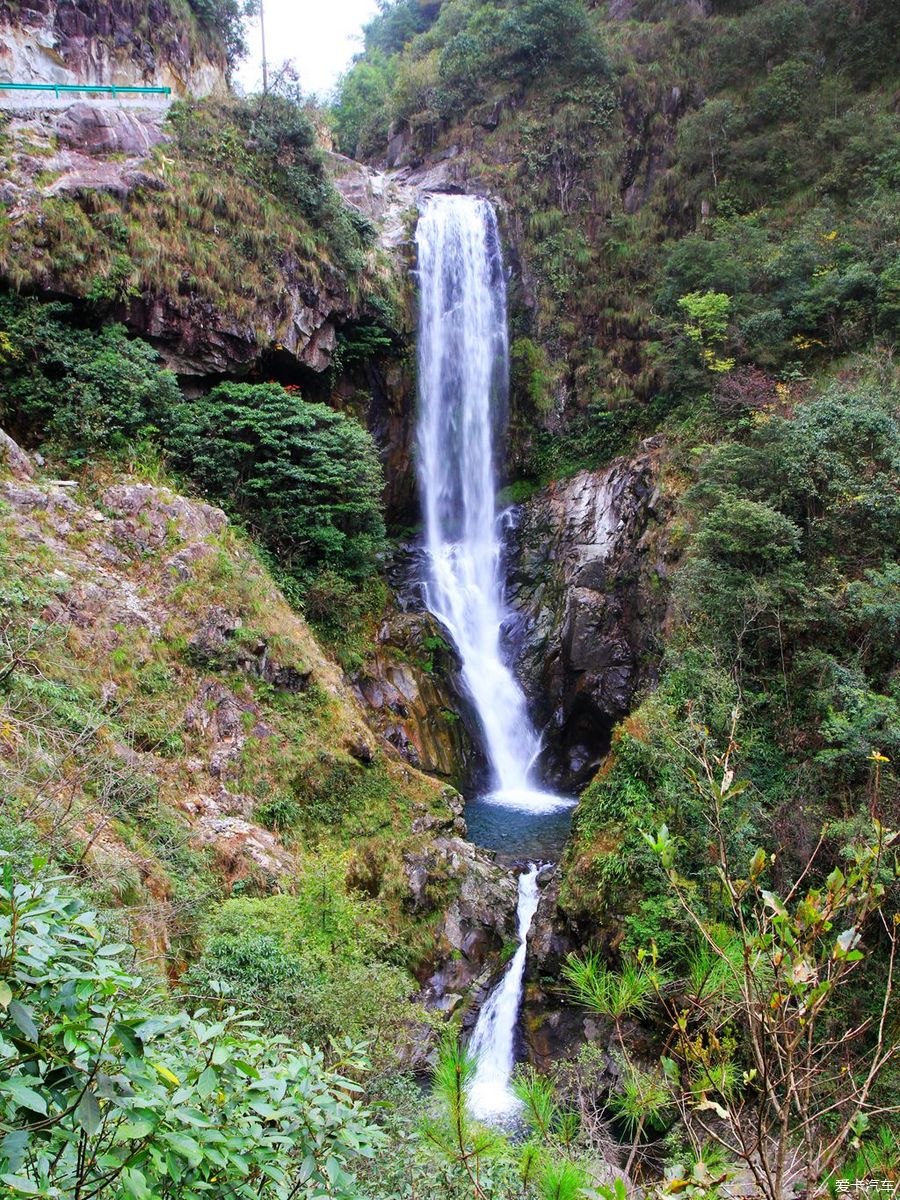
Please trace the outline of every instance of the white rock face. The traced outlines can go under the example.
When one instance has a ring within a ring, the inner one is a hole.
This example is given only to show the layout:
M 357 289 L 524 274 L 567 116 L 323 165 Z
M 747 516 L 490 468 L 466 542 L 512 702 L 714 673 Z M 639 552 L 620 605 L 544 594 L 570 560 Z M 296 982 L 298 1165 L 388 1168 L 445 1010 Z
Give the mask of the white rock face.
M 185 39 L 165 53 L 157 53 L 130 29 L 113 26 L 109 32 L 101 34 L 90 27 L 90 19 L 86 17 L 67 32 L 60 32 L 57 4 L 49 4 L 43 13 L 31 9 L 23 10 L 17 20 L 0 25 L 0 106 L 5 108 L 54 107 L 59 103 L 52 94 L 2 92 L 2 82 L 72 85 L 96 84 L 103 85 L 170 87 L 173 97 L 142 97 L 137 103 L 167 104 L 171 98 L 188 95 L 201 97 L 213 94 L 225 95 L 228 91 L 223 65 L 191 54 Z M 122 98 L 124 104 L 135 103 Z

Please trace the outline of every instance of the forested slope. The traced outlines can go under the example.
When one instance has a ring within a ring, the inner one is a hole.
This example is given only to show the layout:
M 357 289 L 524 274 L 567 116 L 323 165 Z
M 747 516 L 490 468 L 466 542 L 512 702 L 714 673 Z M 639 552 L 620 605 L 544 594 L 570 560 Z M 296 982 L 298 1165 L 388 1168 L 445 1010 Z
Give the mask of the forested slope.
M 327 112 L 287 80 L 266 97 L 185 98 L 168 112 L 97 118 L 94 107 L 0 115 L 0 427 L 0 607 L 0 1178 L 11 1195 L 132 1197 L 572 1198 L 825 1194 L 857 1180 L 896 1177 L 898 848 L 900 725 L 900 431 L 894 345 L 900 313 L 897 7 L 891 0 L 393 0 L 385 3 Z M 567 621 L 584 612 L 578 649 L 615 683 L 611 702 L 586 669 L 566 665 L 582 786 L 563 861 L 545 886 L 531 941 L 523 1032 L 533 1067 L 520 1072 L 524 1123 L 513 1140 L 468 1121 L 460 1032 L 515 949 L 515 876 L 467 842 L 459 792 L 480 767 L 455 655 L 417 591 L 412 436 L 415 406 L 411 210 L 391 213 L 390 248 L 379 244 L 379 208 L 344 204 L 330 170 L 413 201 L 420 186 L 488 194 L 497 206 L 509 274 L 511 385 L 502 497 L 512 510 L 510 602 L 544 621 L 518 648 L 552 760 L 567 760 L 568 711 L 533 693 L 559 666 Z M 240 51 L 242 6 L 231 0 L 160 0 L 153 23 L 127 0 L 42 1 L 34 10 L 0 4 L 0 27 L 69 29 L 57 47 L 74 71 L 86 39 L 132 71 L 225 69 Z M 600 563 L 590 523 L 608 519 L 616 498 L 615 552 Z M 429 1067 L 436 1087 L 428 1101 L 410 1070 Z M 130 30 L 116 50 L 112 17 Z

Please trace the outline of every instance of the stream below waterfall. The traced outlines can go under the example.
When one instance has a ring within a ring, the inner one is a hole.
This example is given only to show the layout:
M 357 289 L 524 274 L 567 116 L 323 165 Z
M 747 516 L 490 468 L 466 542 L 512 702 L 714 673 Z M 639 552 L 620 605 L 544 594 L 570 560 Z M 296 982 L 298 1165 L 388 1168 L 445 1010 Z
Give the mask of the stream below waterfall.
M 508 346 L 505 272 L 496 215 L 489 201 L 475 196 L 431 195 L 422 204 L 416 234 L 419 292 L 418 355 L 419 403 L 417 433 L 419 482 L 424 512 L 427 558 L 426 605 L 445 626 L 460 656 L 463 680 L 478 716 L 491 777 L 484 793 L 468 800 L 466 813 L 471 840 L 497 851 L 506 859 L 529 863 L 519 876 L 517 916 L 518 946 L 501 979 L 482 1006 L 469 1046 L 476 1064 L 468 1101 L 474 1116 L 493 1122 L 513 1118 L 519 1106 L 511 1087 L 527 951 L 526 940 L 539 900 L 539 864 L 559 858 L 574 801 L 542 789 L 537 773 L 541 742 L 528 714 L 525 696 L 503 653 L 503 629 L 509 615 L 505 604 L 500 523 L 497 508 L 497 443 L 503 429 L 508 389 Z

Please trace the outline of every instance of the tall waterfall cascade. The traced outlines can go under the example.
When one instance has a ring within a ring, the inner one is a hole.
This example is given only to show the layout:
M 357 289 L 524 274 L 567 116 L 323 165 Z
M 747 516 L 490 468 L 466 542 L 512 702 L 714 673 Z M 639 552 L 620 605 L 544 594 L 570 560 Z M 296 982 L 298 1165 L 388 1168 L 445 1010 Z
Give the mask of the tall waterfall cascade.
M 524 695 L 502 654 L 501 633 L 506 614 L 501 573 L 501 545 L 497 520 L 494 436 L 506 406 L 508 359 L 505 277 L 496 218 L 489 202 L 475 196 L 435 195 L 426 200 L 417 227 L 419 289 L 418 371 L 419 375 L 418 465 L 431 576 L 427 583 L 428 607 L 448 629 L 460 654 L 464 682 L 479 716 L 492 775 L 492 802 L 541 811 L 569 802 L 537 788 L 532 775 L 541 744 L 528 716 Z
M 432 195 L 422 206 L 416 233 L 419 288 L 418 369 L 419 380 L 418 465 L 429 566 L 427 605 L 447 629 L 460 655 L 463 679 L 481 724 L 492 780 L 485 802 L 536 816 L 571 805 L 569 800 L 541 790 L 534 776 L 541 743 L 528 715 L 525 697 L 503 654 L 502 631 L 508 613 L 504 602 L 494 437 L 502 428 L 508 389 L 508 350 L 505 275 L 496 216 L 488 200 L 472 196 Z M 483 1006 L 470 1045 L 477 1066 L 468 1101 L 474 1114 L 483 1119 L 499 1119 L 514 1113 L 518 1104 L 510 1087 L 526 957 L 526 939 L 538 902 L 538 867 L 534 863 L 520 877 L 517 915 L 519 946 L 501 981 Z

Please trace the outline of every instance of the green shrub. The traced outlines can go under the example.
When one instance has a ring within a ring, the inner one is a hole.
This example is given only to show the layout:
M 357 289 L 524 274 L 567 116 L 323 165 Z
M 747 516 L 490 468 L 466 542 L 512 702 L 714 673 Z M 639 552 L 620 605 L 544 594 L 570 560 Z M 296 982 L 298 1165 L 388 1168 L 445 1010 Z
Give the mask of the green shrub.
M 6 1135 L 0 1146 L 0 1175 L 11 1194 L 54 1196 L 88 1195 L 118 1200 L 172 1200 L 223 1192 L 236 1197 L 337 1196 L 350 1200 L 359 1193 L 350 1169 L 354 1158 L 373 1154 L 381 1139 L 355 1096 L 359 1087 L 341 1073 L 343 1067 L 355 1072 L 366 1065 L 360 1052 L 349 1049 L 342 1062 L 326 1068 L 321 1053 L 260 1036 L 255 1025 L 222 998 L 219 984 L 210 987 L 211 1009 L 199 1008 L 192 1016 L 174 1010 L 160 993 L 145 995 L 142 981 L 123 965 L 130 948 L 108 942 L 93 915 L 38 866 L 35 876 L 15 875 L 7 864 L 0 881 L 0 1107 Z
M 571 79 L 584 75 L 604 72 L 607 68 L 605 56 L 596 28 L 582 0 L 518 0 L 508 6 L 497 27 L 496 42 L 500 55 L 501 71 L 515 78 L 527 80 L 552 69 Z
M 314 571 L 329 568 L 358 581 L 370 574 L 385 534 L 379 499 L 383 480 L 372 437 L 352 418 L 306 400 L 276 384 L 223 383 L 201 399 L 178 406 L 164 434 L 175 465 L 193 477 L 208 494 L 245 518 L 286 571 L 308 581 Z
M 296 895 L 231 899 L 211 916 L 208 938 L 201 960 L 188 973 L 186 985 L 199 1003 L 207 993 L 212 980 L 221 979 L 260 1013 L 261 1018 L 270 1029 L 316 1042 L 332 1037 L 382 1037 L 381 1058 L 386 1063 L 394 1046 L 405 1037 L 405 1023 L 415 1013 L 408 1000 L 415 990 L 414 979 L 387 957 L 392 949 L 373 902 L 347 893 L 341 863 L 326 859 L 319 862 L 319 869 L 302 872 Z
M 157 353 L 144 341 L 129 338 L 121 325 L 109 325 L 97 330 L 80 327 L 69 305 L 0 295 L 0 329 L 4 329 L 10 348 L 0 362 L 0 421 L 30 443 L 46 438 L 76 466 L 88 460 L 95 452 L 125 452 L 155 434 L 157 426 L 182 398 L 174 374 L 161 368 Z

